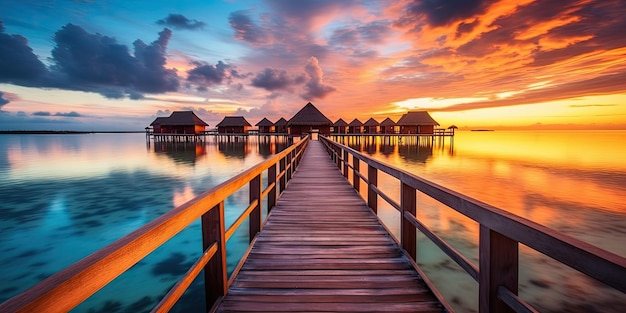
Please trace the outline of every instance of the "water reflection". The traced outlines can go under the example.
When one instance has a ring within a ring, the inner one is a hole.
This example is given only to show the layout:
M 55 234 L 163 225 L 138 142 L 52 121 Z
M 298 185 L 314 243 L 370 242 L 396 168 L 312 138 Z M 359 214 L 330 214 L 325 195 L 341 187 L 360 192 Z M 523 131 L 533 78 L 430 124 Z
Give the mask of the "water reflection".
M 206 144 L 203 142 L 176 142 L 158 141 L 153 143 L 153 150 L 156 155 L 165 155 L 171 158 L 174 162 L 184 164 L 195 165 L 196 160 L 206 155 L 207 151 Z
M 49 276 L 136 229 L 207 189 L 264 160 L 272 153 L 282 150 L 287 144 L 275 141 L 261 142 L 252 141 L 242 144 L 220 146 L 219 142 L 211 139 L 204 142 L 178 143 L 156 142 L 147 146 L 144 134 L 90 134 L 86 135 L 0 135 L 0 200 L 0 282 L 0 301 L 6 300 Z M 179 275 L 183 267 L 197 258 L 202 251 L 200 225 L 197 221 L 167 244 L 149 256 L 77 308 L 76 312 L 102 311 L 111 310 L 137 312 L 153 307 L 158 296 L 164 294 Z M 247 189 L 227 199 L 225 217 L 227 223 L 232 223 L 247 205 Z M 247 235 L 245 231 L 234 235 L 228 244 L 228 267 L 232 268 L 247 245 Z M 202 295 L 202 287 L 195 283 L 191 294 Z M 184 311 L 190 308 L 180 307 Z
M 354 148 L 434 182 L 597 246 L 622 256 L 626 256 L 626 202 L 626 158 L 616 157 L 626 155 L 626 132 L 584 132 L 490 132 L 486 133 L 458 132 L 453 140 L 410 144 L 399 142 L 389 144 L 382 138 L 376 141 L 377 148 L 348 141 Z M 590 308 L 603 312 L 619 312 L 626 304 L 626 295 L 609 288 L 530 249 L 521 246 L 520 277 L 520 294 L 542 312 L 587 312 Z M 422 235 L 418 240 L 418 262 L 430 278 L 458 312 L 475 312 L 477 308 L 476 297 L 477 284 Z M 478 225 L 464 216 L 419 192 L 417 215 L 427 226 L 476 264 L 478 264 Z M 399 216 L 391 206 L 379 199 L 379 214 L 397 237 L 399 233 Z M 399 200 L 399 182 L 384 175 L 379 175 L 379 187 L 394 199 Z M 575 294 L 585 297 L 571 297 Z

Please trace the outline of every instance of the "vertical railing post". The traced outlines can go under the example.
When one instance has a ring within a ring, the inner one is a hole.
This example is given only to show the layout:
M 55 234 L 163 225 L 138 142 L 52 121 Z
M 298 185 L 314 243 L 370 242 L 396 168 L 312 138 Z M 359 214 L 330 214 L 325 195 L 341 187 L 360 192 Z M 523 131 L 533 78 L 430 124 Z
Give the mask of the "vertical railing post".
M 204 271 L 205 294 L 207 311 L 210 311 L 213 305 L 222 297 L 226 294 L 228 288 L 227 284 L 228 280 L 227 274 L 226 255 L 226 246 L 224 216 L 224 202 L 223 201 L 201 216 L 203 247 L 203 251 L 206 251 L 213 243 L 217 243 L 217 250 L 215 255 L 208 262 L 205 266 Z
M 402 246 L 415 261 L 416 259 L 416 229 L 404 216 L 405 212 L 409 213 L 414 216 L 416 216 L 416 189 L 402 182 L 401 183 L 401 206 L 402 210 L 401 217 L 401 242 Z
M 378 171 L 376 168 L 371 165 L 368 165 L 368 205 L 376 215 L 377 211 L 377 194 L 372 187 L 372 186 L 376 186 L 377 188 L 377 183 Z
M 354 188 L 357 192 L 360 191 L 360 178 L 358 174 L 360 170 L 360 161 L 354 154 L 353 156 L 353 186 Z
M 292 154 L 290 153 L 289 152 L 286 156 L 286 161 L 288 168 L 285 174 L 287 183 L 291 178 L 291 175 L 293 170 L 292 163 Z
M 343 160 L 344 158 L 343 167 L 343 174 L 346 179 L 348 178 L 349 168 L 348 164 L 349 154 L 347 150 L 343 150 Z
M 267 201 L 267 207 L 268 215 L 271 210 L 276 204 L 277 198 L 277 194 L 276 189 L 277 191 L 276 180 L 277 175 L 276 172 L 276 164 L 274 164 L 268 168 L 268 186 L 274 184 L 274 187 L 268 192 Z
M 256 201 L 257 203 L 250 213 L 249 218 L 249 237 L 250 243 L 254 238 L 261 230 L 262 219 L 261 218 L 261 205 L 262 199 L 260 198 L 261 192 L 261 175 L 259 174 L 249 182 L 249 203 Z
M 282 175 L 280 178 L 279 182 L 280 188 L 280 193 L 281 193 L 285 190 L 286 186 L 286 156 L 279 160 L 279 170 Z
M 502 286 L 508 289 L 515 294 L 518 295 L 518 288 L 519 254 L 517 242 L 499 233 L 494 231 L 483 225 L 480 225 L 479 244 L 479 312 L 483 313 L 488 312 L 513 312 L 515 311 L 498 298 L 498 288 Z
M 339 170 L 341 170 L 342 163 L 341 156 L 341 150 L 338 145 L 334 145 L 334 147 L 336 158 L 336 165 Z

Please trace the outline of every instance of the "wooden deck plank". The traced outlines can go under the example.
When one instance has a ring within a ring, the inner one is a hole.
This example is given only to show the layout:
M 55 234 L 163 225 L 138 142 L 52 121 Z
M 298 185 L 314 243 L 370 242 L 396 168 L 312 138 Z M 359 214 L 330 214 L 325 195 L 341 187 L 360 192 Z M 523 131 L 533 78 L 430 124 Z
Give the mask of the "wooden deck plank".
M 361 198 L 329 159 L 320 142 L 312 141 L 306 151 L 303 160 L 274 208 L 251 250 L 245 263 L 216 312 L 443 312 L 443 308 L 415 270 L 393 239 L 379 223 L 376 217 Z

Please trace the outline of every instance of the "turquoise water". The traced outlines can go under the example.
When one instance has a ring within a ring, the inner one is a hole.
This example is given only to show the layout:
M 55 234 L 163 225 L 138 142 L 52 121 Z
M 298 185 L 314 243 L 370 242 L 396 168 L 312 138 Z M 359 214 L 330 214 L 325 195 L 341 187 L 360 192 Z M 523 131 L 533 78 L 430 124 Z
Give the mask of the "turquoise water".
M 247 142 L 220 142 L 210 139 L 205 143 L 157 144 L 146 145 L 145 134 L 86 134 L 82 135 L 0 135 L 0 239 L 0 301 L 4 301 L 49 276 L 125 235 L 206 190 L 257 164 L 288 145 L 283 141 L 260 141 L 253 137 Z M 200 224 L 196 221 L 172 240 L 149 256 L 77 308 L 76 312 L 146 311 L 153 307 L 202 252 Z M 248 239 L 247 228 L 244 224 L 228 243 L 228 265 L 231 270 L 247 247 Z M 244 188 L 226 200 L 226 225 L 232 223 L 247 206 L 248 190 Z M 194 299 L 177 309 L 181 311 L 199 311 L 204 305 L 201 281 L 197 281 L 187 297 Z
M 285 142 L 218 142 L 211 139 L 204 144 L 146 145 L 144 134 L 87 134 L 83 135 L 0 135 L 0 302 L 7 299 L 132 231 L 205 190 L 262 161 L 286 146 Z M 622 256 L 626 256 L 626 166 L 626 132 L 458 132 L 453 143 L 449 140 L 421 143 L 404 140 L 350 140 L 346 142 L 372 156 L 460 192 L 542 224 Z M 77 308 L 75 312 L 148 312 L 201 252 L 200 225 L 198 221 Z M 621 312 L 626 305 L 626 297 L 522 247 L 520 294 L 543 312 Z M 425 239 L 421 237 L 418 246 L 418 262 L 458 312 L 476 312 L 477 285 Z M 418 196 L 418 217 L 477 264 L 477 225 L 424 196 Z M 201 280 L 194 283 L 183 302 L 173 311 L 198 312 L 204 309 Z M 228 262 L 231 269 L 244 251 L 248 241 L 247 226 L 228 242 Z M 231 223 L 247 205 L 248 192 L 244 189 L 226 200 L 226 224 Z M 394 233 L 398 233 L 398 215 L 381 201 L 379 208 L 380 216 Z M 398 183 L 381 174 L 378 185 L 395 198 L 399 195 Z

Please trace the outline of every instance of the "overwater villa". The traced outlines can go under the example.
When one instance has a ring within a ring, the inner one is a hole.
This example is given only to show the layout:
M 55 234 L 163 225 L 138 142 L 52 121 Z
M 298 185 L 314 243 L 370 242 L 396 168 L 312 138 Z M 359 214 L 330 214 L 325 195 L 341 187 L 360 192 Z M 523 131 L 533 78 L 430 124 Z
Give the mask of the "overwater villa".
M 387 117 L 387 118 L 383 120 L 380 124 L 380 133 L 385 134 L 395 134 L 396 132 L 396 122 L 394 122 L 391 118 Z
M 252 125 L 242 116 L 226 116 L 221 122 L 216 125 L 218 129 L 218 134 L 246 134 Z
M 400 118 L 396 125 L 400 127 L 400 134 L 416 134 L 433 135 L 435 126 L 441 125 L 431 117 L 427 111 L 409 111 Z
M 288 133 L 287 128 L 287 121 L 285 118 L 281 117 L 275 124 L 274 122 L 274 129 L 276 134 L 286 134 Z
M 274 123 L 273 123 L 269 120 L 267 118 L 263 118 L 261 121 L 254 125 L 258 127 L 258 130 L 259 134 L 267 134 L 274 133 L 275 128 Z
M 318 130 L 319 134 L 324 135 L 330 135 L 330 129 L 333 124 L 331 120 L 330 120 L 316 108 L 313 104 L 309 102 L 287 122 L 287 126 L 290 135 L 295 136 L 306 134 L 313 130 Z
M 348 124 L 348 133 L 353 134 L 360 134 L 362 133 L 362 129 L 363 123 L 359 120 L 356 118 Z
M 341 118 L 339 118 L 333 125 L 333 132 L 336 134 L 345 134 L 348 126 L 348 123 L 346 122 Z
M 210 126 L 191 111 L 175 111 L 168 117 L 158 117 L 149 125 L 153 127 L 153 133 L 162 134 L 199 134 L 205 131 L 206 127 Z
M 379 123 L 373 118 L 369 118 L 363 125 L 363 133 L 366 134 L 377 134 L 378 132 Z

